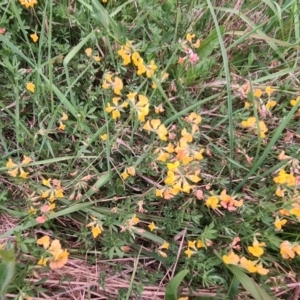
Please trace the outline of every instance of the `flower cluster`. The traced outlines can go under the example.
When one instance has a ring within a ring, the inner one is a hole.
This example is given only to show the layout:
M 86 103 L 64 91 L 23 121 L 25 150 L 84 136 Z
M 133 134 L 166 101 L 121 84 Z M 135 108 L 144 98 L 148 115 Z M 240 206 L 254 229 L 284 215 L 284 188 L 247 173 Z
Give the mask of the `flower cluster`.
M 11 170 L 7 171 L 8 174 L 13 177 L 19 177 L 24 179 L 28 177 L 29 172 L 25 172 L 23 168 L 32 161 L 31 158 L 25 155 L 24 154 L 22 162 L 18 164 L 14 163 L 11 158 L 10 158 L 6 164 L 6 167 L 13 170 Z
M 61 184 L 59 180 L 49 178 L 48 180 L 44 179 L 43 178 L 42 183 L 45 188 L 41 189 L 41 196 L 36 198 L 41 198 L 46 200 L 46 203 L 40 207 L 40 212 L 41 210 L 42 215 L 37 217 L 36 220 L 39 223 L 44 223 L 47 219 L 47 214 L 53 212 L 56 206 L 54 202 L 56 200 L 64 197 L 63 190 L 61 186 Z M 35 214 L 37 210 L 34 208 L 30 208 L 29 213 L 33 213 Z M 37 203 L 33 203 L 35 206 L 40 204 L 39 202 Z
M 250 273 L 257 273 L 261 275 L 265 275 L 268 274 L 269 270 L 264 268 L 261 261 L 259 259 L 254 261 L 250 260 L 245 257 L 244 256 L 240 257 L 231 250 L 229 254 L 223 255 L 223 262 L 226 264 L 230 264 L 237 265 L 244 269 L 245 269 Z M 259 258 L 263 255 L 265 243 L 259 243 L 255 237 L 253 243 L 253 244 L 247 248 L 250 254 L 251 254 L 255 257 Z
M 132 41 L 128 41 L 124 46 L 123 44 L 119 50 L 118 49 L 118 54 L 122 57 L 123 61 L 123 63 L 125 66 L 130 64 L 131 62 L 136 67 L 137 71 L 137 75 L 140 76 L 144 74 L 149 78 L 151 78 L 154 74 L 157 68 L 156 64 L 155 64 L 154 60 L 151 60 L 148 64 L 144 62 L 144 59 L 140 56 L 139 52 L 135 51 L 135 50 L 132 44 Z
M 26 7 L 26 8 L 30 8 L 30 7 L 32 8 L 37 4 L 37 0 L 19 0 L 20 4 Z
M 204 248 L 208 247 L 212 245 L 212 241 L 208 240 L 207 239 L 204 243 L 202 240 L 196 240 L 192 241 L 188 241 L 187 250 L 184 251 L 184 252 L 189 259 L 192 255 L 197 253 L 198 249 L 203 248 Z
M 49 260 L 49 265 L 50 269 L 57 269 L 61 268 L 67 263 L 68 259 L 69 253 L 66 249 L 64 251 L 62 248 L 59 240 L 57 239 L 51 241 L 50 237 L 45 235 L 46 236 L 44 236 L 37 240 L 37 245 L 42 245 L 46 251 L 50 256 L 43 257 L 42 256 L 38 262 L 38 265 L 45 266 Z
M 297 243 L 293 243 L 292 245 L 289 241 L 285 240 L 287 241 L 283 241 L 280 245 L 280 253 L 284 259 L 293 259 L 295 256 L 295 254 L 300 255 L 300 245 Z
M 135 169 L 132 165 L 131 167 L 126 168 L 122 174 L 121 172 L 121 177 L 125 180 L 130 176 L 135 176 L 136 172 L 135 173 Z
M 227 195 L 227 191 L 225 190 L 223 190 L 219 196 L 213 195 L 207 198 L 206 202 L 206 206 L 207 206 L 213 209 L 216 209 L 221 206 L 229 211 L 235 211 L 235 210 L 243 205 L 243 199 L 237 200 L 236 201 L 236 196 L 231 196 Z
M 261 138 L 265 138 L 266 136 L 266 131 L 267 133 L 268 129 L 264 121 L 257 121 L 255 117 L 250 117 L 246 120 L 241 122 L 242 127 L 252 129 L 250 130 L 254 130 L 255 133 L 260 135 Z
M 186 36 L 186 39 L 183 41 L 179 41 L 183 50 L 186 56 L 180 57 L 179 56 L 178 63 L 182 65 L 182 64 L 186 63 L 186 65 L 190 64 L 192 65 L 198 62 L 199 61 L 199 57 L 195 51 L 194 53 L 194 49 L 196 49 L 200 47 L 200 39 L 197 39 L 196 42 L 193 43 L 193 39 L 195 39 L 195 34 L 191 34 L 189 32 Z

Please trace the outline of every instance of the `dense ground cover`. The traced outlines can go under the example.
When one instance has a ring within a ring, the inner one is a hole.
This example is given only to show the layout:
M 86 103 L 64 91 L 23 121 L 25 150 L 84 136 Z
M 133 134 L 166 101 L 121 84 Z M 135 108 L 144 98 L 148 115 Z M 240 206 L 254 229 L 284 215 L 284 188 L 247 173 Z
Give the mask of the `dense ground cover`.
M 0 38 L 1 90 L 0 240 L 0 293 L 13 299 L 221 299 L 297 299 L 300 292 L 298 280 L 300 247 L 298 227 L 300 218 L 299 169 L 300 134 L 298 125 L 300 113 L 299 64 L 300 37 L 299 20 L 300 8 L 298 1 L 200 1 L 150 0 L 106 1 L 90 0 L 68 1 L 3 0 L 1 6 Z

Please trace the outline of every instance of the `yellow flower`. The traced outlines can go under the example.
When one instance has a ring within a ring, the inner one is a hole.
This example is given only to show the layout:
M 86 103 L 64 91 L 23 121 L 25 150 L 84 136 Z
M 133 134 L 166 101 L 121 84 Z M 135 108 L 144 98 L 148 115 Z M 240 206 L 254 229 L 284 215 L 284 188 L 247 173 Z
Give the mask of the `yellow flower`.
M 30 173 L 28 172 L 24 172 L 22 168 L 20 168 L 20 172 L 19 177 L 25 179 L 26 179 L 28 174 Z
M 139 53 L 138 52 L 134 52 L 131 57 L 132 60 L 134 65 L 138 67 L 139 65 L 143 64 L 143 59 L 141 58 Z
M 13 168 L 18 166 L 14 163 L 13 162 L 11 158 L 9 158 L 7 163 L 6 164 L 7 169 L 8 168 Z
M 242 121 L 241 124 L 243 127 L 253 127 L 255 125 L 256 121 L 255 117 L 251 117 L 249 118 L 245 121 Z
M 197 253 L 196 252 L 191 250 L 191 249 L 188 248 L 184 253 L 186 254 L 189 259 L 193 254 Z
M 290 103 L 292 106 L 296 106 L 294 105 L 298 104 L 299 101 L 300 103 L 300 96 L 298 97 L 297 98 L 290 101 Z
M 193 241 L 188 241 L 188 248 L 191 248 L 196 250 L 196 245 L 195 247 L 196 241 L 195 240 Z
M 132 46 L 132 41 L 127 41 L 125 45 L 122 45 L 121 48 L 117 53 L 122 57 L 124 66 L 125 65 L 127 65 L 131 62 Z
M 112 113 L 112 117 L 114 120 L 120 117 L 121 116 L 120 111 L 128 106 L 128 103 L 126 102 L 122 102 L 124 103 L 119 104 L 120 97 L 113 97 L 112 101 L 114 105 L 112 107 L 110 103 L 107 103 L 106 112 L 111 113 Z
M 27 211 L 29 215 L 30 214 L 36 214 L 37 210 L 36 208 L 35 210 L 35 208 L 31 206 L 29 210 Z
M 48 236 L 45 236 L 41 237 L 41 238 L 37 240 L 37 245 L 44 245 L 42 246 L 46 249 L 49 247 L 50 243 L 50 237 Z
M 30 37 L 35 44 L 37 42 L 39 38 L 37 34 L 35 33 L 33 34 L 31 34 Z
M 154 106 L 155 112 L 155 113 L 159 114 L 165 111 L 162 105 L 162 104 L 157 105 L 159 106 Z
M 266 109 L 268 109 L 268 110 L 273 107 L 276 106 L 277 102 L 276 104 L 276 101 L 272 100 L 270 102 L 269 100 L 266 104 Z
M 156 189 L 155 194 L 157 197 L 163 197 L 163 191 L 158 189 Z
M 274 223 L 274 224 L 277 230 L 282 230 L 282 226 L 286 224 L 287 222 L 287 220 L 285 219 L 280 220 L 278 216 L 277 215 Z
M 165 241 L 164 242 L 159 248 L 160 249 L 169 249 L 169 243 Z
M 206 206 L 209 207 L 210 207 L 215 210 L 215 208 L 216 210 L 219 206 L 220 208 L 219 201 L 218 197 L 214 196 L 209 197 L 206 201 Z
M 67 263 L 69 254 L 66 250 L 64 250 L 61 249 L 55 253 L 54 254 L 53 258 L 50 261 L 49 265 L 50 269 L 57 269 L 61 268 Z
M 134 214 L 131 219 L 131 223 L 132 221 L 133 225 L 137 225 L 135 224 L 139 223 L 140 219 L 139 221 L 139 218 L 136 217 L 136 214 Z
M 192 40 L 195 36 L 195 34 L 193 34 L 187 33 L 186 38 L 187 41 L 191 43 L 192 43 Z
M 247 110 L 251 105 L 251 103 L 247 101 L 244 103 L 244 106 Z
M 270 271 L 267 269 L 263 268 L 262 263 L 258 263 L 257 265 L 257 262 L 248 260 L 244 257 L 243 256 L 240 260 L 240 263 L 241 267 L 245 269 L 251 273 L 257 273 L 261 275 L 265 275 Z
M 261 97 L 263 93 L 260 89 L 256 89 L 254 92 L 254 96 L 260 98 Z
M 264 249 L 261 247 L 265 246 L 265 242 L 259 243 L 255 237 L 252 245 L 253 246 L 248 246 L 248 250 L 253 256 L 258 257 L 262 256 L 263 252 L 264 254 Z
M 89 48 L 85 49 L 86 56 L 89 57 L 91 56 L 93 50 L 91 49 L 93 48 Z
M 197 240 L 197 244 L 196 247 L 199 248 L 205 248 L 206 247 L 205 243 L 201 240 Z
M 291 259 L 289 258 L 293 259 L 295 257 L 295 253 L 293 249 L 293 245 L 288 241 L 285 241 L 280 244 L 280 253 L 284 259 Z
M 148 225 L 148 229 L 149 227 L 150 231 L 153 231 L 154 229 L 158 229 L 157 225 L 156 227 L 153 221 L 152 223 Z
M 265 91 L 268 95 L 269 96 L 276 90 L 273 89 L 269 86 L 268 85 L 265 89 Z
M 236 265 L 238 264 L 240 260 L 239 256 L 232 251 L 228 254 L 230 255 L 223 255 L 223 262 L 226 264 L 231 264 Z
M 94 61 L 96 62 L 100 62 L 101 60 L 101 58 L 97 55 L 95 56 L 93 56 Z
M 121 95 L 121 91 L 123 88 L 123 84 L 122 80 L 118 77 L 116 77 L 112 78 L 112 74 L 108 73 L 104 75 L 104 81 L 102 85 L 103 90 L 104 89 L 109 89 L 107 88 L 112 87 L 114 91 L 115 94 L 120 95 Z
M 127 97 L 132 104 L 137 113 L 139 121 L 143 122 L 145 121 L 145 117 L 149 114 L 149 101 L 147 97 L 143 95 L 139 94 L 138 97 L 139 101 L 137 102 L 135 101 L 135 97 L 137 93 L 132 93 L 130 92 L 127 96 Z
M 50 182 L 51 182 L 51 178 L 47 179 L 48 180 L 44 179 L 42 180 L 42 184 L 45 186 L 51 187 Z
M 150 121 L 148 120 L 143 127 L 144 130 L 148 131 L 155 132 L 161 140 L 165 141 L 167 140 L 167 136 L 168 132 L 164 124 L 161 124 L 161 121 L 158 119 L 153 119 Z
M 135 169 L 132 165 L 131 167 L 129 167 L 126 169 L 128 174 L 132 176 L 135 176 L 136 172 L 135 173 Z
M 50 258 L 45 258 L 41 257 L 38 262 L 38 265 L 45 266 L 46 266 L 46 265 Z
M 200 115 L 199 115 L 194 112 L 191 113 L 191 114 L 186 117 L 185 118 L 186 121 L 197 125 L 200 123 L 201 123 L 202 119 Z
M 96 226 L 92 227 L 91 231 L 94 238 L 97 238 L 99 234 L 100 235 L 102 232 L 102 231 L 98 224 Z
M 288 186 L 295 186 L 296 182 L 296 179 L 293 174 L 290 174 L 286 173 L 284 169 L 281 169 L 279 172 L 278 176 L 273 179 L 275 183 L 280 184 L 286 184 Z
M 19 172 L 18 168 L 15 169 L 10 171 L 7 171 L 8 174 L 13 177 L 17 177 L 17 176 Z
M 23 159 L 21 163 L 23 165 L 28 164 L 33 160 L 31 158 L 25 155 L 23 155 Z
M 62 121 L 64 121 L 68 120 L 68 115 L 67 114 L 63 112 L 62 115 L 63 116 L 59 119 Z
M 30 8 L 31 6 L 33 9 L 34 5 L 38 4 L 37 3 L 37 0 L 19 0 L 20 4 L 26 7 L 26 8 Z
M 106 141 L 108 136 L 107 134 L 104 134 L 100 136 L 101 140 Z
M 26 89 L 31 92 L 34 93 L 35 91 L 35 85 L 31 82 L 30 82 L 26 84 Z
M 64 131 L 66 127 L 65 123 L 64 125 L 61 121 L 59 121 L 60 125 L 59 125 L 58 129 Z

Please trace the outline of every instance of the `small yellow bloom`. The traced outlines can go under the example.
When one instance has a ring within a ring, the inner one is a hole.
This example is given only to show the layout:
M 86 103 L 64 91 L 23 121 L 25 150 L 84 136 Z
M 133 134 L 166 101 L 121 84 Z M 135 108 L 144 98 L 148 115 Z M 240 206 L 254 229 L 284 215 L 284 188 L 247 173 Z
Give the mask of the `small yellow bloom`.
M 274 223 L 274 227 L 275 226 L 277 230 L 282 230 L 282 226 L 284 226 L 287 222 L 287 220 L 285 219 L 280 220 L 278 216 L 277 215 Z
M 206 206 L 209 207 L 210 207 L 215 210 L 215 208 L 216 210 L 219 206 L 220 208 L 219 201 L 218 197 L 214 196 L 209 197 L 206 201 Z
M 197 240 L 197 244 L 196 247 L 199 248 L 205 248 L 206 247 L 205 243 L 201 240 Z
M 13 168 L 18 166 L 14 163 L 13 162 L 11 158 L 10 157 L 7 163 L 6 164 L 7 169 L 8 168 Z
M 148 229 L 149 227 L 150 231 L 153 231 L 154 229 L 158 229 L 157 225 L 156 227 L 154 223 L 155 222 L 150 222 L 152 223 L 148 225 Z
M 23 155 L 23 159 L 21 163 L 23 165 L 28 164 L 33 160 L 31 158 L 25 155 Z
M 184 253 L 186 254 L 189 259 L 193 254 L 197 253 L 196 252 L 191 250 L 191 249 L 188 248 Z
M 25 179 L 26 179 L 29 173 L 30 172 L 26 172 L 21 169 L 20 168 L 20 172 L 19 177 Z
M 276 101 L 272 100 L 270 102 L 269 100 L 266 104 L 266 109 L 268 109 L 268 110 L 273 107 L 276 106 L 277 102 L 276 104 Z
M 136 225 L 136 224 L 140 222 L 138 221 L 140 221 L 138 217 L 136 217 L 136 214 L 134 214 L 131 220 L 134 225 Z
M 187 33 L 186 38 L 187 41 L 191 43 L 192 43 L 192 40 L 195 36 L 195 34 L 193 34 Z
M 26 84 L 26 89 L 31 92 L 34 93 L 35 91 L 35 87 L 34 83 L 30 82 Z
M 254 96 L 260 98 L 261 97 L 263 93 L 260 89 L 256 89 L 254 92 Z
M 92 53 L 93 49 L 92 51 L 92 48 L 87 48 L 85 51 L 85 52 L 88 58 L 89 57 L 90 57 Z
M 33 34 L 31 34 L 30 37 L 35 44 L 37 42 L 39 38 L 37 34 L 35 33 Z
M 157 197 L 163 197 L 163 191 L 158 189 L 156 189 L 155 194 Z
M 58 128 L 60 130 L 64 131 L 66 127 L 65 123 L 64 125 L 61 121 L 59 122 L 60 124 Z
M 252 245 L 253 246 L 248 246 L 248 250 L 253 256 L 258 257 L 262 256 L 264 252 L 264 249 L 261 247 L 265 246 L 265 243 L 259 243 L 255 237 Z
M 101 60 L 101 58 L 97 55 L 95 56 L 93 56 L 94 61 L 96 62 L 100 62 Z
M 97 226 L 92 227 L 92 229 L 91 229 L 93 237 L 95 238 L 99 237 L 97 236 L 100 235 L 102 232 L 101 227 L 100 229 L 99 225 L 95 225 Z
M 169 243 L 168 242 L 164 242 L 159 248 L 160 249 L 169 249 Z
M 299 101 L 300 103 L 300 96 L 298 97 L 297 98 L 290 101 L 290 103 L 292 106 L 296 106 L 294 105 L 298 104 Z
M 106 141 L 108 136 L 107 134 L 104 134 L 100 136 L 101 140 Z
M 268 85 L 265 89 L 265 91 L 268 95 L 269 96 L 276 90 L 273 89 L 269 86 Z
M 196 245 L 195 247 L 196 241 L 195 240 L 193 241 L 188 241 L 188 248 L 191 248 L 196 250 Z
M 239 256 L 232 251 L 227 255 L 223 255 L 223 261 L 225 264 L 229 264 L 236 265 L 238 264 L 240 260 Z
M 158 119 L 153 119 L 150 121 L 148 120 L 143 127 L 144 130 L 148 131 L 155 132 L 161 140 L 165 141 L 167 140 L 167 136 L 168 132 L 164 124 L 161 124 L 161 121 Z
M 27 8 L 31 8 L 29 7 L 33 8 L 35 4 L 36 5 L 37 4 L 37 0 L 19 0 L 20 4 L 26 7 Z
M 163 257 L 166 258 L 167 256 L 168 255 L 164 252 L 159 250 L 156 251 Z
M 42 180 L 42 184 L 45 186 L 51 187 L 50 182 L 51 182 L 51 178 L 47 179 L 48 180 L 44 179 Z
M 251 103 L 247 101 L 244 103 L 244 108 L 248 109 L 251 105 Z
M 7 171 L 8 174 L 13 177 L 17 177 L 17 176 L 19 172 L 18 168 L 15 169 L 10 171 Z
M 46 266 L 46 265 L 50 258 L 44 258 L 42 256 L 38 262 L 38 265 L 45 266 Z
M 131 167 L 129 167 L 126 169 L 128 174 L 131 176 L 135 176 L 136 172 L 135 173 L 135 169 L 132 165 Z
M 68 120 L 68 115 L 67 114 L 63 112 L 62 115 L 63 116 L 59 119 L 62 121 L 64 121 Z
M 41 238 L 37 240 L 37 245 L 44 245 L 42 246 L 46 249 L 49 247 L 50 243 L 50 237 L 48 236 L 45 236 L 41 237 Z

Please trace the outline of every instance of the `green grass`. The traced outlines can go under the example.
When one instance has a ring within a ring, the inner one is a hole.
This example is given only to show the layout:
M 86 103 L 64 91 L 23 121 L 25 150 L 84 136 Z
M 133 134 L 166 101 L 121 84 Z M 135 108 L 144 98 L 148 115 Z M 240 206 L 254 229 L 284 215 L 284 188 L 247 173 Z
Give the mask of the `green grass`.
M 181 297 L 192 299 L 265 299 L 297 297 L 297 289 L 293 289 L 299 271 L 298 228 L 300 218 L 299 187 L 299 100 L 294 107 L 289 101 L 300 96 L 299 81 L 299 56 L 300 50 L 299 5 L 297 1 L 246 1 L 239 7 L 235 1 L 160 1 L 156 0 L 116 1 L 81 0 L 76 2 L 47 0 L 26 9 L 20 2 L 4 1 L 1 7 L 0 28 L 1 99 L 0 104 L 0 243 L 8 252 L 13 243 L 16 250 L 14 279 L 3 277 L 0 282 L 8 297 L 16 299 L 67 297 L 90 299 L 174 299 Z M 146 65 L 153 61 L 157 67 L 152 76 L 138 75 L 138 67 L 132 62 L 125 66 L 118 52 L 129 40 Z M 261 264 L 269 271 L 264 276 L 240 264 L 242 257 Z M 107 74 L 113 74 L 112 80 L 120 78 L 123 84 L 120 95 L 102 85 L 107 81 Z M 186 176 L 195 175 L 187 180 L 192 189 L 177 191 L 174 187 L 179 170 Z M 107 107 L 114 105 L 113 97 L 120 97 L 119 104 L 128 101 L 128 107 L 120 107 L 120 117 L 115 119 Z M 160 132 L 166 141 L 147 129 L 148 121 L 160 119 Z M 249 249 L 255 238 L 266 245 L 257 246 L 265 251 L 256 258 Z M 195 152 L 204 157 L 183 163 L 172 174 L 172 163 L 192 157 Z M 197 131 L 186 119 L 192 112 L 202 117 Z M 147 97 L 148 102 L 140 103 L 137 96 L 134 104 L 126 98 L 130 91 Z M 173 183 L 173 197 L 160 197 L 155 190 L 170 187 Z M 167 153 L 166 161 L 159 161 L 157 150 L 165 154 L 168 143 L 172 143 L 176 152 Z M 219 206 L 225 189 L 231 203 L 215 208 L 211 203 L 217 199 Z M 238 257 L 237 266 L 223 262 L 232 250 Z M 280 251 L 285 240 L 289 242 L 291 258 L 287 259 Z M 201 41 L 198 48 L 185 40 L 188 33 L 196 34 L 192 42 Z M 253 117 L 256 128 L 245 128 L 241 122 Z M 279 231 L 274 224 L 277 217 L 287 221 Z M 28 172 L 27 178 L 11 176 L 17 167 L 19 172 Z M 274 182 L 282 168 L 289 174 L 280 176 L 281 184 Z M 269 99 L 277 102 L 269 111 L 265 106 Z M 40 242 L 43 236 L 50 236 L 49 246 Z M 34 93 L 25 88 L 30 81 L 35 85 Z M 40 37 L 35 44 L 29 36 L 34 33 Z M 181 148 L 190 147 L 190 154 L 184 156 Z M 266 86 L 275 89 L 269 97 L 265 91 Z M 41 257 L 48 258 L 44 265 L 37 265 Z M 282 161 L 277 157 L 284 150 L 287 156 Z M 31 159 L 29 163 L 22 164 L 25 155 Z M 260 98 L 256 96 L 258 88 L 264 92 Z M 54 247 L 53 240 L 59 240 L 61 246 Z M 84 50 L 88 48 L 93 50 L 89 57 Z M 184 129 L 191 134 L 182 139 Z M 196 248 L 197 240 L 206 246 Z M 278 186 L 285 193 L 279 198 Z M 4 255 L 0 266 L 6 268 Z M 241 199 L 244 203 L 240 206 L 234 202 Z M 168 77 L 162 80 L 163 73 L 169 73 Z M 159 113 L 154 111 L 160 107 L 164 109 Z M 290 215 L 283 215 L 283 208 Z M 51 178 L 49 186 L 45 180 Z

